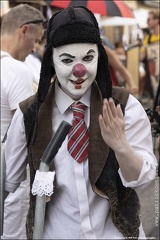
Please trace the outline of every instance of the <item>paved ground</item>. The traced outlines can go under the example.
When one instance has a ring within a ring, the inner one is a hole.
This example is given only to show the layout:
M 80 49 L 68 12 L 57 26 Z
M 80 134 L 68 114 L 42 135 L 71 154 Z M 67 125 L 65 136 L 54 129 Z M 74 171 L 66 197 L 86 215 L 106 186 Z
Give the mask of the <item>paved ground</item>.
M 146 188 L 143 190 L 139 192 L 137 192 L 139 196 L 141 204 L 141 212 L 143 227 L 146 234 L 147 239 L 160 239 L 160 233 L 159 235 L 160 229 L 160 225 L 159 221 L 160 217 L 159 210 L 159 191 L 160 183 L 159 185 L 160 177 L 159 178 L 158 175 L 157 176 L 153 182 Z M 160 153 L 159 152 L 160 136 L 157 138 L 155 138 L 155 147 L 154 151 L 157 157 L 157 161 L 159 161 L 159 157 Z M 142 104 L 144 107 L 145 108 L 151 108 L 153 107 L 153 103 L 152 100 L 143 99 Z
M 141 204 L 141 210 L 142 222 L 145 233 L 147 238 L 150 239 L 150 238 L 155 239 L 159 239 L 160 235 L 159 234 L 159 208 L 158 203 L 159 205 L 159 199 L 157 195 L 159 190 L 159 178 L 157 177 L 149 186 L 140 192 L 138 192 Z

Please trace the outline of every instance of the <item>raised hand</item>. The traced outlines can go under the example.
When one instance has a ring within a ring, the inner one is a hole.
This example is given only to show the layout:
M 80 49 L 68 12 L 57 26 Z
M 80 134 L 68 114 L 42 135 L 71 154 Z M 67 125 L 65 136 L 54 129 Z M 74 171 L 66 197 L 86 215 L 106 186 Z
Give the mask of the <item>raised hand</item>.
M 125 124 L 123 114 L 119 103 L 116 107 L 112 98 L 108 99 L 110 100 L 104 99 L 103 104 L 102 111 L 102 115 L 99 116 L 99 123 L 101 131 L 102 136 L 107 145 L 108 145 L 114 150 L 115 150 L 121 146 L 122 146 L 123 142 L 126 141 L 124 127 L 125 129 Z
M 104 99 L 102 110 L 102 114 L 99 117 L 99 123 L 101 131 L 102 136 L 107 145 L 114 150 L 116 157 L 123 175 L 126 180 L 129 181 L 137 180 L 141 171 L 143 163 L 143 158 L 135 152 L 135 151 L 130 145 L 125 136 L 125 123 L 122 111 L 119 103 L 116 107 L 112 98 L 108 99 L 110 100 Z

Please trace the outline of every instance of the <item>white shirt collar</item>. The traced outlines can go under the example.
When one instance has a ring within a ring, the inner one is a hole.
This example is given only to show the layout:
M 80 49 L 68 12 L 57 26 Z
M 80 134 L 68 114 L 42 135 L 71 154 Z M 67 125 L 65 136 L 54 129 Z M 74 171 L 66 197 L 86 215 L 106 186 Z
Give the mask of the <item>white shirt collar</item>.
M 64 113 L 70 106 L 72 104 L 76 101 L 74 100 L 68 96 L 65 92 L 64 93 L 58 85 L 58 83 L 56 79 L 55 86 L 55 101 L 58 108 L 61 113 L 61 114 L 65 114 Z M 87 91 L 78 101 L 82 102 L 84 104 L 89 108 L 90 106 L 90 102 L 91 86 Z
M 11 57 L 11 56 L 8 52 L 4 51 L 0 51 L 0 56 L 1 58 L 6 57 L 6 56 Z

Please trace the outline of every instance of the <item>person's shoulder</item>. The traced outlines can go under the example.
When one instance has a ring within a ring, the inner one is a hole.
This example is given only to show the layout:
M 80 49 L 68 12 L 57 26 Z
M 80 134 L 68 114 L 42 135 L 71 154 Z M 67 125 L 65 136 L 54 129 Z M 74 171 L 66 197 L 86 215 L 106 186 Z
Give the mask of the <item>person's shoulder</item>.
M 116 86 L 112 86 L 112 95 L 120 95 L 124 94 L 129 95 L 129 90 L 123 87 Z
M 143 44 L 144 45 L 146 45 L 144 46 L 148 45 L 149 35 L 147 35 L 144 37 Z
M 151 37 L 151 43 L 158 42 L 160 39 L 160 34 L 158 35 L 152 34 Z
M 128 90 L 126 88 L 115 86 L 113 86 L 112 89 L 112 98 L 113 98 L 119 103 L 125 106 L 127 103 L 129 96 L 130 95 Z
M 32 106 L 37 104 L 37 93 L 35 93 L 35 94 L 29 97 L 23 101 L 19 103 L 20 108 L 22 112 L 28 111 L 26 110 L 32 107 Z
M 29 71 L 28 67 L 26 66 L 24 62 L 14 59 L 12 59 L 12 64 L 15 66 L 17 66 L 17 71 Z
M 8 57 L 4 57 L 3 61 L 2 62 L 3 66 L 4 64 L 5 69 L 9 69 L 11 72 L 13 69 L 14 73 L 29 72 L 29 70 L 27 66 L 26 67 L 25 63 L 16 59 L 15 59 L 12 57 L 8 55 Z

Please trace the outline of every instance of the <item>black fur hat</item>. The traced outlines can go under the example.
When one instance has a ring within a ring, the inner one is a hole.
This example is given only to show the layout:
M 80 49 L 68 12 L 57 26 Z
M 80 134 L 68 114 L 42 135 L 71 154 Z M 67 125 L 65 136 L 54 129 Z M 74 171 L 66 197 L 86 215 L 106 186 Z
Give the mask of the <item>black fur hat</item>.
M 55 69 L 52 65 L 52 57 L 53 53 L 52 49 L 64 45 L 74 43 L 93 43 L 97 44 L 99 52 L 98 66 L 97 71 L 96 80 L 100 90 L 103 98 L 107 98 L 111 97 L 112 89 L 112 85 L 110 73 L 109 69 L 108 58 L 104 48 L 100 37 L 100 33 L 97 21 L 93 13 L 85 7 L 79 6 L 70 7 L 55 14 L 50 18 L 47 30 L 47 42 L 45 50 L 42 61 L 40 80 L 38 91 L 38 101 L 40 105 L 44 101 L 49 89 L 50 83 L 52 77 L 55 73 Z

